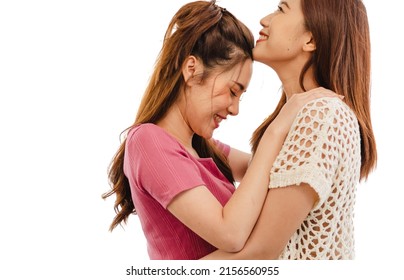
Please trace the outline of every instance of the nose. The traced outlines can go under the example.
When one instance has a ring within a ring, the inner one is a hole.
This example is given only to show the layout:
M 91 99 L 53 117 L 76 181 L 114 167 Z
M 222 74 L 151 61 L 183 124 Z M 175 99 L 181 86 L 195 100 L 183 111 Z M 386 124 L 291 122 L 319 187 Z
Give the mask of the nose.
M 237 98 L 233 98 L 229 107 L 228 108 L 228 112 L 231 116 L 235 116 L 239 114 L 239 99 Z
M 261 26 L 266 27 L 268 27 L 270 24 L 272 18 L 272 14 L 268 14 L 268 15 L 261 19 L 260 22 Z

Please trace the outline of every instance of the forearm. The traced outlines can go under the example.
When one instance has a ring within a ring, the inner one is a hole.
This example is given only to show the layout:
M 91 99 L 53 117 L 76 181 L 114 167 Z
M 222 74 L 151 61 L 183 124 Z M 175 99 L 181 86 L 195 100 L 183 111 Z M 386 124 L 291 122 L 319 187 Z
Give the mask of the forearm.
M 256 222 L 260 213 L 268 191 L 269 177 L 270 171 L 275 160 L 283 144 L 284 139 L 281 135 L 277 135 L 274 131 L 273 133 L 267 132 L 263 140 L 258 147 L 256 152 L 246 173 L 238 188 L 223 209 L 223 216 L 224 224 L 233 235 L 236 234 L 234 238 L 240 241 L 236 249 L 242 249 Z
M 278 259 L 291 237 L 301 225 L 311 210 L 314 204 L 318 198 L 317 194 L 310 185 L 303 183 L 299 185 L 293 185 L 281 188 L 271 189 L 268 194 L 259 218 L 246 244 L 242 250 L 236 253 L 229 253 L 219 250 L 207 255 L 202 259 L 246 259 L 250 260 L 255 259 Z

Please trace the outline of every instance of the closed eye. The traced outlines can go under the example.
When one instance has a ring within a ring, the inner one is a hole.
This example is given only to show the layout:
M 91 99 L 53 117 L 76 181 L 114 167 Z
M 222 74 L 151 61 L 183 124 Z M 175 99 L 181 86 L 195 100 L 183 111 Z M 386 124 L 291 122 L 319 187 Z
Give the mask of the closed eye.
M 231 90 L 230 89 L 230 93 L 233 99 L 234 98 L 238 98 L 239 102 L 241 102 L 243 98 L 243 97 L 244 96 L 242 92 L 239 96 L 235 91 Z

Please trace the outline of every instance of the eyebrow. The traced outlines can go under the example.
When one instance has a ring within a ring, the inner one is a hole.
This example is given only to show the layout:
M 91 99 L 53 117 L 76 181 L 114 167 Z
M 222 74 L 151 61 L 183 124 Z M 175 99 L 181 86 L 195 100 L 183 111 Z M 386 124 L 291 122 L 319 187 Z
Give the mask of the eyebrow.
M 284 5 L 288 8 L 290 9 L 290 7 L 286 1 L 280 1 L 279 6 Z
M 238 85 L 241 91 L 245 91 L 245 86 L 242 84 L 236 81 L 232 81 L 237 85 Z

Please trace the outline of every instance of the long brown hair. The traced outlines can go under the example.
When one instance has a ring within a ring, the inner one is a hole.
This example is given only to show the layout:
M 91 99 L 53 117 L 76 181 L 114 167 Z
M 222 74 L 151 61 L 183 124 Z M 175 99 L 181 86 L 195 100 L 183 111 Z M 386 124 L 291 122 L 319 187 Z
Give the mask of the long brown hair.
M 196 1 L 182 6 L 172 19 L 166 31 L 162 48 L 156 62 L 154 70 L 139 107 L 135 121 L 130 128 L 145 123 L 156 123 L 163 118 L 169 109 L 177 100 L 185 84 L 181 69 L 186 58 L 192 55 L 198 58 L 202 61 L 205 70 L 201 78 L 201 82 L 208 77 L 212 70 L 218 67 L 225 72 L 239 63 L 252 58 L 252 50 L 254 46 L 254 37 L 249 29 L 228 11 L 216 5 L 214 1 Z M 123 171 L 126 138 L 121 144 L 109 167 L 109 180 L 112 190 L 102 195 L 104 199 L 116 193 L 114 208 L 116 215 L 110 227 L 110 231 L 121 223 L 126 223 L 128 216 L 136 211 L 131 195 L 129 182 Z M 200 157 L 211 157 L 221 171 L 230 182 L 234 182 L 234 178 L 227 161 L 221 152 L 217 150 L 211 142 L 195 134 L 193 138 L 193 146 Z
M 344 100 L 355 113 L 359 122 L 361 138 L 361 170 L 360 179 L 366 179 L 371 171 L 375 168 L 377 160 L 376 144 L 371 122 L 370 109 L 370 78 L 371 73 L 370 52 L 370 36 L 366 8 L 361 0 L 300 0 L 307 30 L 311 32 L 316 43 L 316 48 L 310 61 L 303 67 L 300 77 L 300 85 L 304 90 L 303 79 L 308 69 L 313 66 L 316 82 L 324 88 L 328 88 L 345 97 Z M 284 92 L 279 102 L 273 113 L 256 129 L 251 139 L 252 149 L 255 153 L 259 142 L 266 129 L 279 113 L 286 101 L 286 96 Z

